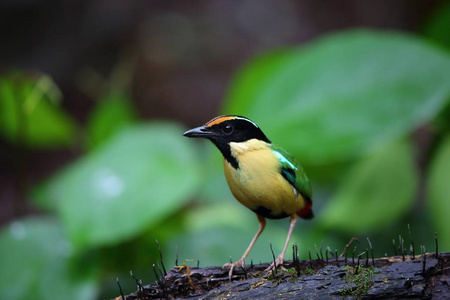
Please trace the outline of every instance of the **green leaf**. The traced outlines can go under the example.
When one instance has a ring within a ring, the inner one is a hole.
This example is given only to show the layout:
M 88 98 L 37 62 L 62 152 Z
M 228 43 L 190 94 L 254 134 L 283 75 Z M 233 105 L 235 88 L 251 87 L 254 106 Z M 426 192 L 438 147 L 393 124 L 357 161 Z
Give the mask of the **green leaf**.
M 49 76 L 40 74 L 26 75 L 17 72 L 0 78 L 0 133 L 13 142 L 23 145 L 39 148 L 50 148 L 66 146 L 72 143 L 74 139 L 76 128 L 74 121 L 60 108 L 61 92 Z
M 431 218 L 434 223 L 439 239 L 441 250 L 449 251 L 450 247 L 450 220 L 448 214 L 450 211 L 450 200 L 449 202 L 450 188 L 449 182 L 450 174 L 450 136 L 447 136 L 444 142 L 440 145 L 431 165 L 428 180 L 428 206 L 431 213 Z
M 184 129 L 171 123 L 155 123 L 146 125 L 134 125 L 123 130 L 109 140 L 101 147 L 90 153 L 52 179 L 38 194 L 39 201 L 57 202 L 58 211 L 68 230 L 69 237 L 76 248 L 113 244 L 129 239 L 143 231 L 157 225 L 162 220 L 183 207 L 197 189 L 199 182 L 199 172 L 196 151 L 192 142 L 182 136 Z
M 357 30 L 330 35 L 305 46 L 262 56 L 251 62 L 238 73 L 231 86 L 224 108 L 225 113 L 245 115 L 258 123 L 271 139 L 308 164 L 320 165 L 348 159 L 357 154 L 402 136 L 431 119 L 440 111 L 450 95 L 450 55 L 418 38 L 396 33 Z
M 62 232 L 61 225 L 53 219 L 35 218 L 30 218 L 16 221 L 3 228 L 0 232 L 0 254 L 3 258 L 0 270 L 0 288 L 3 299 L 52 299 L 56 298 L 73 299 L 95 299 L 98 292 L 98 287 L 95 280 L 87 274 L 81 277 L 73 272 L 72 265 L 74 261 L 72 247 Z
M 327 228 L 355 233 L 362 233 L 371 230 L 381 230 L 405 214 L 412 206 L 417 190 L 418 176 L 415 164 L 412 146 L 405 142 L 398 142 L 369 157 L 358 162 L 343 179 L 338 189 L 319 216 L 318 221 Z
M 114 135 L 119 130 L 136 122 L 137 118 L 131 104 L 128 96 L 123 93 L 115 92 L 107 95 L 100 100 L 90 115 L 89 118 L 86 130 L 86 138 L 87 148 L 91 150 L 97 148 Z

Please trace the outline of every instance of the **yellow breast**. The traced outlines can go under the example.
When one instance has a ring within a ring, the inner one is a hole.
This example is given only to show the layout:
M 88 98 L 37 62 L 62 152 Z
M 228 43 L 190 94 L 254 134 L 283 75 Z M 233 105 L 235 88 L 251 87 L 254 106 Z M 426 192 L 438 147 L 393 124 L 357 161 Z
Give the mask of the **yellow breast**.
M 294 214 L 304 207 L 304 201 L 301 195 L 298 194 L 287 180 L 280 174 L 280 164 L 277 158 L 272 151 L 269 144 L 255 139 L 239 143 L 230 143 L 231 153 L 239 161 L 239 169 L 234 169 L 228 161 L 224 160 L 224 168 L 225 176 L 231 191 L 235 198 L 242 204 L 248 208 L 265 217 L 274 218 L 282 218 Z

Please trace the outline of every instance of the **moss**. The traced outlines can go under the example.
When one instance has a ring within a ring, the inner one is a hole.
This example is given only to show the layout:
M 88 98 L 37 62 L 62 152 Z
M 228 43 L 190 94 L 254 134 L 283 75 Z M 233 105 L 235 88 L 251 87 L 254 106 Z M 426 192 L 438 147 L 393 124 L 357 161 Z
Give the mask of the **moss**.
M 343 267 L 347 272 L 344 277 L 345 282 L 351 286 L 344 285 L 342 288 L 341 293 L 344 296 L 352 296 L 358 298 L 367 293 L 374 283 L 374 279 L 376 272 L 372 266 L 365 269 L 362 265 L 355 267 L 349 266 Z
M 267 280 L 278 284 L 282 282 L 286 282 L 290 281 L 293 284 L 298 277 L 297 274 L 297 270 L 293 269 L 278 269 L 276 274 L 271 273 L 270 271 L 267 275 Z M 312 275 L 316 274 L 316 271 L 310 268 L 307 268 L 307 269 L 300 271 L 300 276 L 305 275 Z
M 316 271 L 311 268 L 307 268 L 307 269 L 301 271 L 301 275 L 312 275 L 316 274 Z

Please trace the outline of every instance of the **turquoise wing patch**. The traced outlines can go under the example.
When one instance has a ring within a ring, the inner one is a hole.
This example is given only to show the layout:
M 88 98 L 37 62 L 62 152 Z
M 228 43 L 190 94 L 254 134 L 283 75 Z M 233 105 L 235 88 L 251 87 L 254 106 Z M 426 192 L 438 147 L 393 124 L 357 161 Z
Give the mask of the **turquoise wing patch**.
M 284 156 L 279 152 L 278 151 L 274 151 L 274 153 L 277 157 L 281 164 L 281 173 L 286 180 L 292 185 L 295 186 L 296 178 L 296 174 L 295 172 L 298 168 Z
M 309 180 L 300 164 L 296 159 L 283 149 L 280 147 L 272 144 L 271 148 L 278 159 L 281 167 L 280 171 L 282 176 L 303 196 L 304 196 L 305 200 L 311 203 L 312 195 L 312 191 Z

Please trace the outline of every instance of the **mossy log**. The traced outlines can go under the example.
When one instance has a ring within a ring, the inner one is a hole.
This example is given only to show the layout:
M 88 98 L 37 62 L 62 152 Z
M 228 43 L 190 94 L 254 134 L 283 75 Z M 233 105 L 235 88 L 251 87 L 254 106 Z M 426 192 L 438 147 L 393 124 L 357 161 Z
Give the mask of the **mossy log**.
M 138 283 L 138 291 L 126 296 L 121 295 L 116 298 L 129 300 L 136 299 L 144 300 L 149 299 L 344 299 L 450 299 L 450 253 L 429 253 L 419 256 L 398 256 L 373 259 L 366 258 L 362 259 L 335 258 L 327 260 L 323 259 L 301 261 L 297 260 L 284 262 L 284 269 L 272 274 L 264 271 L 270 264 L 247 265 L 245 269 L 237 269 L 230 282 L 227 271 L 219 267 L 196 268 L 184 264 L 169 271 L 159 279 L 157 283 L 144 286 Z

